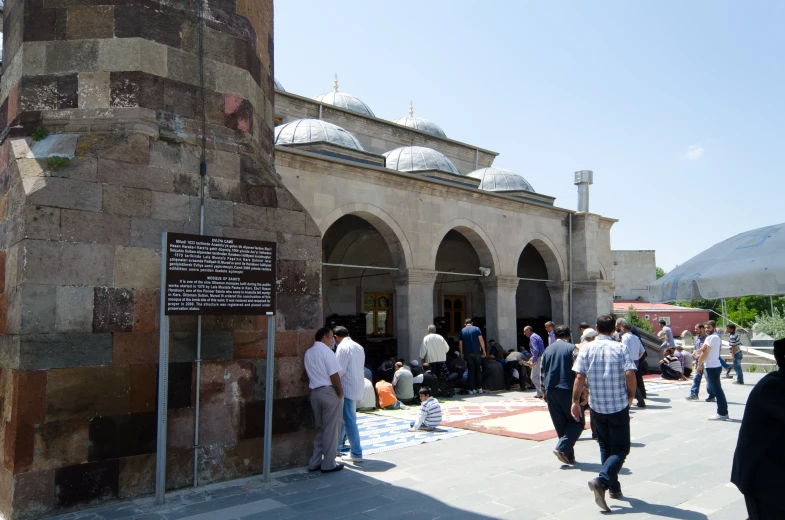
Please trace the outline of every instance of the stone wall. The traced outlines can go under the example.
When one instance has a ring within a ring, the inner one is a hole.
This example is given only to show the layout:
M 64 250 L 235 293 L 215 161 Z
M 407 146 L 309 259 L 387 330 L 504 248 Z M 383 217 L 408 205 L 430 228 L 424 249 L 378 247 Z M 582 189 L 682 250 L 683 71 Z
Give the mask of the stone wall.
M 656 280 L 656 269 L 655 250 L 613 250 L 612 255 L 613 268 L 614 272 L 615 293 L 616 299 L 629 300 L 634 300 L 641 298 L 648 302 L 648 285 Z
M 7 518 L 35 517 L 46 511 L 151 493 L 154 485 L 161 232 L 199 232 L 201 115 L 204 107 L 207 127 L 205 233 L 210 235 L 275 241 L 279 244 L 273 468 L 304 464 L 311 437 L 311 417 L 301 356 L 311 343 L 321 315 L 320 231 L 272 169 L 272 0 L 209 1 L 205 11 L 205 103 L 199 90 L 198 21 L 193 2 L 44 0 L 9 0 L 5 7 L 6 70 L 0 86 L 0 128 L 6 128 L 0 149 L 0 449 L 0 513 Z M 198 478 L 201 484 L 261 471 L 266 352 L 266 317 L 204 317 Z M 167 488 L 192 485 L 196 318 L 178 317 L 171 319 Z

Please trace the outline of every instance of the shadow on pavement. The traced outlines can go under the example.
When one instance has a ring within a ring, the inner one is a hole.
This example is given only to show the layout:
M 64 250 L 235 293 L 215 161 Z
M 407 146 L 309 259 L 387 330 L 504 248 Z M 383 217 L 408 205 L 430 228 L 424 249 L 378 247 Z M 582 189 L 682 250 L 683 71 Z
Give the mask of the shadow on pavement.
M 582 472 L 597 473 L 602 469 L 602 464 L 596 463 L 592 463 L 576 461 L 574 466 L 563 465 L 561 469 L 576 469 L 582 471 Z M 629 469 L 623 466 L 618 475 L 630 475 L 631 473 Z
M 624 497 L 618 500 L 629 503 L 630 507 L 614 507 L 615 503 L 609 503 L 612 509 L 611 513 L 615 515 L 648 513 L 663 518 L 670 518 L 682 520 L 704 520 L 709 519 L 705 514 L 693 511 L 680 509 L 675 507 L 658 504 L 651 504 L 642 500 L 626 497 Z

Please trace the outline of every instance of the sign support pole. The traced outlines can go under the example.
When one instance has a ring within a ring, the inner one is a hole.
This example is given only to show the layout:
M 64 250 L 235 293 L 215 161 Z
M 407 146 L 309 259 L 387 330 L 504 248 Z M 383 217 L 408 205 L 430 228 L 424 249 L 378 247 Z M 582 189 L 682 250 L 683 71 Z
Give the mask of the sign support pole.
M 169 319 L 165 312 L 166 277 L 167 257 L 167 234 L 165 231 L 162 235 L 162 256 L 160 298 L 160 327 L 158 381 L 158 412 L 157 435 L 155 498 L 155 505 L 161 505 L 165 501 L 166 467 L 167 427 L 168 392 L 169 327 Z
M 273 312 L 267 312 L 267 325 L 268 329 L 267 340 L 267 356 L 266 365 L 264 421 L 263 465 L 263 482 L 270 482 L 272 427 L 273 413 L 274 387 L 274 369 L 275 317 Z

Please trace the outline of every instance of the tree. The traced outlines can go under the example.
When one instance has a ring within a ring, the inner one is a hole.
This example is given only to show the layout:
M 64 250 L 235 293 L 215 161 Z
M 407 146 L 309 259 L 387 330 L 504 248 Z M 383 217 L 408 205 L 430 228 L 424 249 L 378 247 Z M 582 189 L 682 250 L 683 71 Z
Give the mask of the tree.
M 633 306 L 630 306 L 627 313 L 624 317 L 627 322 L 631 325 L 649 332 L 653 332 L 652 325 L 647 321 L 642 318 L 640 318 Z
M 747 296 L 739 298 L 726 298 L 727 319 L 745 328 L 750 328 L 758 321 L 760 316 L 771 316 L 771 310 L 772 302 L 775 310 L 785 315 L 785 297 L 776 297 L 772 300 L 767 296 Z M 706 309 L 716 312 L 710 318 L 717 318 L 719 327 L 723 327 L 728 323 L 718 316 L 722 308 L 721 299 L 711 300 L 698 299 L 690 302 L 673 302 L 677 306 Z
M 665 273 L 664 269 L 660 268 L 662 267 L 657 266 L 655 269 L 656 273 L 656 279 L 660 279 L 660 278 L 664 277 Z
M 775 307 L 773 316 L 768 314 L 762 314 L 757 316 L 756 319 L 758 326 L 757 330 L 770 336 L 776 339 L 785 338 L 785 314 Z

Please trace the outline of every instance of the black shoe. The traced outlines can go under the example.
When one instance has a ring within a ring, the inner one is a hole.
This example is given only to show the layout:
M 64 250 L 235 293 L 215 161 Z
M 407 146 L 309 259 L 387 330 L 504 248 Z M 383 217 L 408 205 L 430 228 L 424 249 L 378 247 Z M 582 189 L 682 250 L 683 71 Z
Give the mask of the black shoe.
M 617 492 L 609 491 L 609 494 L 610 498 L 614 499 L 618 499 L 623 498 L 623 494 L 621 490 L 620 490 Z
M 716 402 L 716 397 L 707 397 L 709 398 L 705 399 L 705 402 Z
M 311 472 L 319 471 L 320 469 L 320 467 L 316 467 L 318 468 L 308 468 L 308 471 Z
M 602 509 L 607 512 L 611 511 L 605 500 L 605 496 L 606 490 L 602 488 L 601 483 L 595 479 L 588 482 L 589 489 L 594 493 L 595 499 L 595 503 Z
M 339 471 L 345 468 L 343 463 L 338 463 L 334 468 L 327 470 L 321 470 L 321 473 L 330 473 Z
M 636 402 L 636 407 L 641 408 L 645 408 L 646 406 L 645 402 L 641 401 L 637 403 Z

